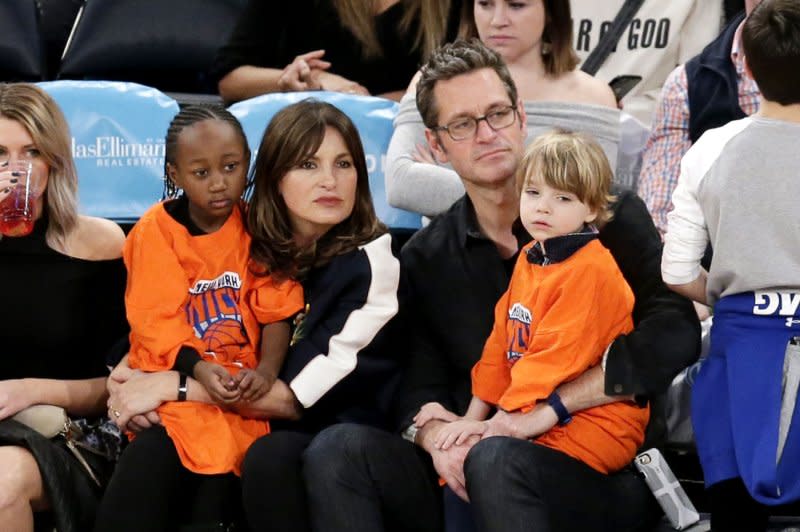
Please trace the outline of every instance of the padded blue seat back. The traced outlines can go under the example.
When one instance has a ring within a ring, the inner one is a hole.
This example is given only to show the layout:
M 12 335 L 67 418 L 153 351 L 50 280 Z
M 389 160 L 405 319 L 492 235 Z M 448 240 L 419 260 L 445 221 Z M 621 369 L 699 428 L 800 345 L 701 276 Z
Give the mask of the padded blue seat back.
M 88 81 L 54 81 L 39 84 L 60 106 L 70 127 L 72 136 L 72 151 L 78 171 L 80 212 L 91 215 L 105 217 L 121 222 L 135 221 L 152 205 L 161 198 L 163 187 L 164 163 L 164 139 L 169 123 L 178 111 L 177 102 L 155 89 L 132 83 Z
M 65 51 L 59 75 L 59 79 L 100 79 L 138 82 L 167 91 L 217 94 L 216 86 L 209 79 L 208 72 L 218 48 L 226 42 L 244 5 L 247 0 L 87 0 Z
M 0 5 L 0 81 L 40 81 L 44 79 L 45 71 L 43 41 L 39 28 L 36 8 L 34 0 L 1 0 Z
M 421 225 L 420 215 L 389 206 L 386 199 L 384 174 L 386 153 L 393 130 L 392 122 L 397 112 L 398 104 L 392 101 L 380 98 L 349 95 L 331 92 L 297 93 L 273 93 L 242 101 L 230 106 L 229 110 L 241 121 L 253 154 L 254 161 L 264 132 L 273 115 L 283 107 L 310 97 L 333 104 L 349 116 L 359 131 L 364 148 L 370 177 L 370 189 L 377 216 L 388 226 L 394 228 L 418 229 Z

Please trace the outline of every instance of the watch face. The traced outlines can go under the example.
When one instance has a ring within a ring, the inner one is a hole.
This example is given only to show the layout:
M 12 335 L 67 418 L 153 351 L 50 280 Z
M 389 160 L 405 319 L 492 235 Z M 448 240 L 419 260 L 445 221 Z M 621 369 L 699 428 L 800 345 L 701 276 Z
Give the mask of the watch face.
M 412 443 L 415 443 L 417 433 L 419 429 L 412 423 L 403 431 L 402 435 L 403 439 L 404 439 Z

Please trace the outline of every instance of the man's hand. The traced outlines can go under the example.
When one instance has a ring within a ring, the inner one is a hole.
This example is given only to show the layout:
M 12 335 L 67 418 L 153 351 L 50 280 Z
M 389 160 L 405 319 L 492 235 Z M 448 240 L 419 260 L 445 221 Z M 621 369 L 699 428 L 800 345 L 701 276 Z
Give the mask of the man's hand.
M 527 413 L 515 412 L 510 413 L 500 410 L 487 422 L 487 430 L 483 433 L 482 438 L 487 438 L 493 436 L 507 436 L 520 439 L 533 439 L 546 432 L 556 425 L 558 418 L 553 409 L 544 403 L 540 403 Z
M 431 455 L 434 467 L 442 480 L 463 500 L 468 501 L 463 469 L 464 460 L 471 447 L 481 439 L 476 436 L 471 437 L 461 445 L 453 446 L 446 450 L 436 449 L 435 442 L 440 429 L 445 426 L 444 422 L 437 420 L 432 420 L 419 430 L 417 437 L 417 443 Z
M 204 360 L 197 363 L 194 368 L 194 378 L 200 382 L 215 402 L 219 404 L 226 405 L 234 403 L 240 399 L 241 394 L 236 381 L 225 368 L 219 365 Z
M 453 446 L 446 450 L 434 450 L 431 454 L 434 467 L 441 478 L 462 500 L 469 502 L 468 496 L 465 485 L 465 481 L 463 467 L 466 456 L 469 451 L 481 438 L 473 436 L 461 445 Z

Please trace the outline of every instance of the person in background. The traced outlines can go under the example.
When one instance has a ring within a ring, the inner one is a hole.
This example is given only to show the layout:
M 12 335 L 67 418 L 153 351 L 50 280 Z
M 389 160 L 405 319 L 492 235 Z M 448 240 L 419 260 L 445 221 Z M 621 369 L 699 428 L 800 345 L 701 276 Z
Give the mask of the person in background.
M 121 256 L 125 236 L 121 228 L 111 221 L 77 214 L 77 172 L 72 158 L 70 133 L 63 115 L 54 100 L 38 87 L 26 84 L 0 84 L 0 159 L 4 164 L 26 159 L 43 179 L 42 192 L 35 201 L 33 232 L 23 237 L 0 236 L 0 274 L 4 279 L 0 307 L 0 512 L 2 529 L 26 532 L 40 526 L 65 532 L 90 530 L 102 488 L 108 479 L 121 442 L 119 431 L 104 417 L 107 395 L 105 383 L 108 373 L 105 363 L 107 352 L 127 331 L 124 307 L 125 270 Z M 64 408 L 83 434 L 76 442 L 86 447 L 78 451 L 86 466 L 66 446 L 62 438 L 49 439 L 10 418 L 31 405 L 53 405 Z M 0 165 L 0 196 L 12 183 L 13 176 Z
M 613 93 L 606 84 L 576 69 L 578 59 L 572 46 L 571 29 L 572 14 L 568 3 L 559 0 L 487 1 L 465 2 L 462 9 L 460 35 L 465 38 L 477 38 L 500 55 L 506 63 L 524 103 L 528 129 L 528 141 L 554 127 L 587 133 L 600 142 L 614 169 L 616 163 L 619 138 L 619 113 Z M 430 216 L 443 212 L 463 195 L 464 188 L 456 172 L 448 165 L 436 160 L 425 143 L 425 122 L 430 121 L 430 117 L 420 116 L 415 99 L 418 74 L 402 99 L 394 124 L 395 128 L 387 154 L 386 187 L 388 202 L 393 206 Z
M 596 77 L 608 83 L 618 76 L 625 75 L 641 76 L 642 80 L 621 100 L 622 109 L 635 117 L 646 126 L 655 123 L 653 115 L 662 88 L 669 74 L 676 66 L 684 63 L 697 54 L 718 35 L 723 19 L 723 0 L 677 0 L 666 3 L 660 0 L 644 0 L 612 51 L 596 73 Z M 626 0 L 617 0 L 598 2 L 594 0 L 568 0 L 572 8 L 574 45 L 582 64 L 600 41 Z
M 700 53 L 672 71 L 664 84 L 653 121 L 652 130 L 645 149 L 638 184 L 638 193 L 644 200 L 662 237 L 667 228 L 667 213 L 672 209 L 672 196 L 678 180 L 681 159 L 692 145 L 705 131 L 752 114 L 758 110 L 760 93 L 757 85 L 745 68 L 745 58 L 740 39 L 745 18 L 761 0 L 745 0 L 745 11 L 730 21 L 721 34 Z
M 268 0 L 249 0 L 228 43 L 220 49 L 212 70 L 218 80 L 219 94 L 229 103 L 271 92 L 323 90 L 355 94 L 382 96 L 398 100 L 425 55 L 438 45 L 446 30 L 450 0 L 307 0 L 273 2 Z

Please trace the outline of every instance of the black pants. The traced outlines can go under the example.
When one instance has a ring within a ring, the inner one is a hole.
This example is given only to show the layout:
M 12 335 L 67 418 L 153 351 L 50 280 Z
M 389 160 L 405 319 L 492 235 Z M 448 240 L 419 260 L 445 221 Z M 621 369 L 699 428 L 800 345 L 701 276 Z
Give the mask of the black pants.
M 555 450 L 523 440 L 506 437 L 493 437 L 481 441 L 472 448 L 465 461 L 465 473 L 467 488 L 478 530 L 512 532 L 516 531 L 537 532 L 604 531 L 614 532 L 650 530 L 661 515 L 660 509 L 644 481 L 635 471 L 628 469 L 609 475 L 601 474 L 583 463 Z
M 96 532 L 153 531 L 175 531 L 183 524 L 211 525 L 217 523 L 234 521 L 240 513 L 239 483 L 234 474 L 214 475 L 202 475 L 190 472 L 181 463 L 174 445 L 163 427 L 157 426 L 141 432 L 125 449 L 116 467 L 100 505 L 95 526 Z
M 307 498 L 302 473 L 302 456 L 314 435 L 289 431 L 275 431 L 259 439 L 251 446 L 246 454 L 242 468 L 242 497 L 247 523 L 253 532 L 267 531 L 272 532 L 305 531 L 309 530 Z

